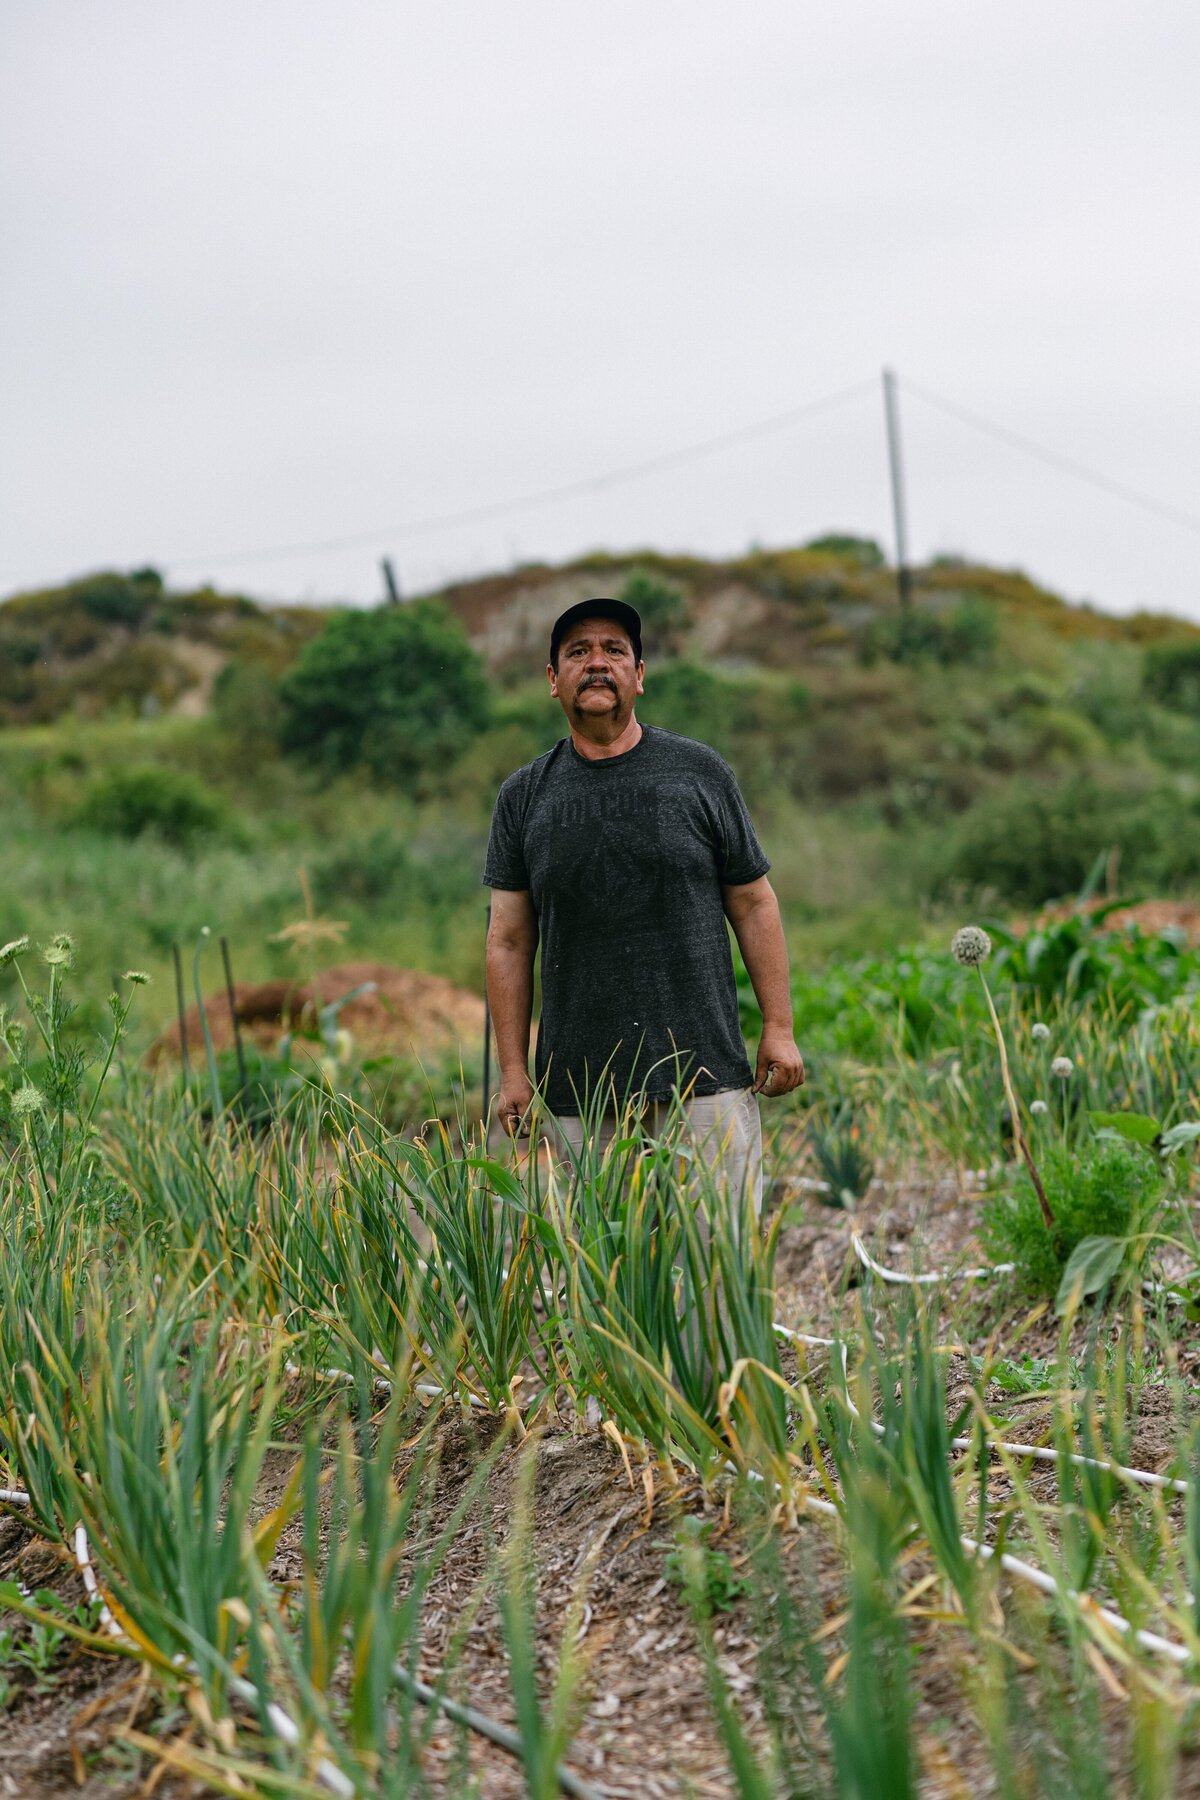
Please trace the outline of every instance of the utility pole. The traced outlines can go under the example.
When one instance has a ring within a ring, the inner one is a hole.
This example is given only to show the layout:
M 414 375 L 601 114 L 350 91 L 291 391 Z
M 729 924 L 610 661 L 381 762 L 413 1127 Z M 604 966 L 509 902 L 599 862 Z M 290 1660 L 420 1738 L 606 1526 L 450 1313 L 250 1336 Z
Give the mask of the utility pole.
M 390 557 L 384 556 L 381 560 L 381 567 L 387 592 L 388 603 L 395 605 L 401 602 L 401 594 Z
M 911 607 L 911 575 L 908 558 L 907 527 L 896 379 L 893 371 L 886 368 L 882 371 L 897 558 L 898 597 L 902 611 Z

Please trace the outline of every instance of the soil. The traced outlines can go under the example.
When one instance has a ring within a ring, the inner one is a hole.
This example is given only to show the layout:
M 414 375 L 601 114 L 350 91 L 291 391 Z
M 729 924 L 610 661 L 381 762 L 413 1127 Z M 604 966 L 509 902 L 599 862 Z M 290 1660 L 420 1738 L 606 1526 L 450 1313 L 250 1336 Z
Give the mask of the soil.
M 553 1420 L 538 1436 L 534 1539 L 540 1674 L 549 1679 L 573 1594 L 587 1577 L 581 1637 L 586 1666 L 579 1729 L 568 1754 L 569 1767 L 614 1800 L 724 1799 L 736 1792 L 714 1722 L 696 1636 L 666 1560 L 682 1513 L 702 1515 L 737 1569 L 746 1557 L 747 1539 L 689 1477 L 626 1465 L 610 1438 L 573 1420 Z M 74 1794 L 90 1800 L 134 1800 L 152 1764 L 114 1746 L 131 1714 L 146 1729 L 177 1730 L 126 1663 L 66 1650 L 50 1691 L 38 1694 L 26 1679 L 0 1720 L 0 1798 Z M 964 1694 L 956 1631 L 941 1618 L 913 1617 L 909 1626 L 917 1693 L 914 1728 L 923 1797 L 948 1800 L 994 1792 L 988 1757 Z M 937 1182 L 874 1183 L 853 1221 L 880 1260 L 901 1268 L 967 1266 L 986 1260 L 974 1235 L 978 1195 L 951 1174 Z M 779 1242 L 777 1317 L 798 1329 L 827 1336 L 845 1311 L 848 1291 L 861 1279 L 846 1214 L 821 1206 L 816 1195 L 776 1184 L 775 1200 L 787 1208 Z M 420 1675 L 437 1680 L 453 1632 L 472 1606 L 492 1549 L 508 1530 L 521 1445 L 500 1443 L 487 1486 L 427 1589 Z M 830 1627 L 821 1653 L 832 1660 L 840 1648 L 836 1618 L 845 1602 L 845 1560 L 830 1522 L 810 1515 L 780 1533 L 789 1584 Z M 490 1601 L 475 1611 L 449 1691 L 502 1723 L 514 1723 L 501 1623 Z M 761 1734 L 764 1708 L 755 1673 L 765 1622 L 744 1598 L 713 1618 L 719 1664 L 753 1738 Z M 446 1520 L 501 1427 L 497 1420 L 450 1414 L 437 1427 L 437 1480 L 425 1534 Z M 1011 1355 L 1049 1356 L 1058 1343 L 1056 1321 L 1039 1317 L 1016 1339 L 1028 1303 L 995 1290 L 959 1308 L 962 1351 L 980 1354 L 995 1328 Z M 52 1585 L 72 1600 L 81 1593 L 77 1576 L 15 1519 L 0 1521 L 0 1579 Z M 1168 1388 L 1147 1385 L 1130 1447 L 1133 1462 L 1152 1469 L 1164 1463 L 1180 1430 Z M 470 1768 L 487 1800 L 514 1800 L 525 1792 L 521 1771 L 504 1753 L 471 1736 Z M 431 1792 L 455 1800 L 465 1790 L 458 1733 L 437 1728 L 426 1756 Z M 1133 1793 L 1128 1768 L 1128 1704 L 1114 1691 L 1102 1708 L 1115 1797 Z M 993 1391 L 989 1398 L 1013 1435 L 1029 1442 L 1049 1424 L 1045 1399 Z M 1185 1749 L 1172 1793 L 1180 1800 L 1200 1800 L 1200 1740 Z M 265 1509 L 276 1500 L 291 1470 L 290 1454 L 275 1451 L 258 1498 Z M 1200 1332 L 1178 1343 L 1179 1372 L 1200 1398 Z M 282 1580 L 298 1573 L 298 1526 L 283 1534 L 270 1573 Z M 1039 1597 L 1004 1587 L 1006 1620 L 1047 1616 Z M 967 1364 L 959 1355 L 948 1369 L 952 1409 L 965 1391 Z M 820 1708 L 807 1688 L 798 1701 L 816 1742 L 821 1742 Z M 1029 1478 L 1038 1497 L 1053 1500 L 1056 1477 L 1049 1469 Z M 178 1780 L 154 1788 L 173 1800 L 205 1790 Z
M 483 1041 L 484 1007 L 480 997 L 439 976 L 372 962 L 353 962 L 321 970 L 311 980 L 279 979 L 256 985 L 234 984 L 234 1008 L 243 1039 L 272 1051 L 284 1029 L 316 1030 L 319 1008 L 337 1001 L 358 988 L 366 989 L 340 1007 L 337 1024 L 351 1032 L 361 1052 L 419 1057 Z M 227 993 L 223 990 L 205 998 L 205 1011 L 215 1050 L 226 1050 L 234 1045 L 234 1027 Z M 149 1066 L 180 1059 L 181 1036 L 177 1020 L 152 1044 L 146 1059 Z M 185 1041 L 192 1059 L 205 1054 L 200 1008 L 193 1005 L 184 1016 Z
M 1144 937 L 1159 935 L 1168 931 L 1181 933 L 1185 942 L 1192 945 L 1200 943 L 1200 905 L 1190 902 L 1159 899 L 1148 899 L 1143 901 L 1114 909 L 1098 925 L 1097 930 L 1110 933 L 1130 933 L 1136 930 Z M 1065 919 L 1080 911 L 1090 915 L 1110 903 L 1103 898 L 1096 898 L 1086 902 L 1064 902 L 1046 909 L 1039 917 L 1038 923 L 1050 923 Z

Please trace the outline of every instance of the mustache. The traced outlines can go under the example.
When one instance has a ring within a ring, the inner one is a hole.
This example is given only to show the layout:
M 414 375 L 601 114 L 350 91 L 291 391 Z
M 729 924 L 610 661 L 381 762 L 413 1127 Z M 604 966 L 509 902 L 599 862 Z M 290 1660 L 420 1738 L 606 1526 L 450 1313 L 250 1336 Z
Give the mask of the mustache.
M 579 692 L 598 685 L 606 687 L 615 693 L 617 692 L 616 684 L 611 677 L 604 676 L 587 677 L 581 684 Z

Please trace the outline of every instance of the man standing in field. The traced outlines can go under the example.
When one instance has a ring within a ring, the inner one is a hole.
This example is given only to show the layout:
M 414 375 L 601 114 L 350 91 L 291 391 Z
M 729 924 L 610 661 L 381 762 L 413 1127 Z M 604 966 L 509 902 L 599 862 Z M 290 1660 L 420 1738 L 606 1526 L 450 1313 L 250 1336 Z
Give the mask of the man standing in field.
M 757 1096 L 780 1097 L 802 1084 L 805 1070 L 794 1039 L 787 955 L 778 904 L 767 877 L 768 866 L 733 773 L 711 747 L 638 722 L 634 703 L 644 691 L 640 615 L 625 602 L 600 597 L 569 607 L 553 625 L 547 678 L 570 726 L 570 736 L 503 782 L 494 810 L 484 876 L 493 896 L 487 947 L 487 986 L 500 1063 L 499 1119 L 511 1134 L 526 1129 L 534 1095 L 528 1064 L 536 950 L 541 943 L 542 1010 L 536 1049 L 536 1083 L 565 1140 L 578 1152 L 599 1091 L 608 1102 L 598 1147 L 612 1136 L 616 1112 L 631 1097 L 654 1113 L 677 1092 L 683 1096 L 689 1130 L 718 1176 L 761 1206 L 761 1137 Z M 741 1035 L 727 919 L 732 925 L 762 1012 L 763 1027 L 753 1076 Z

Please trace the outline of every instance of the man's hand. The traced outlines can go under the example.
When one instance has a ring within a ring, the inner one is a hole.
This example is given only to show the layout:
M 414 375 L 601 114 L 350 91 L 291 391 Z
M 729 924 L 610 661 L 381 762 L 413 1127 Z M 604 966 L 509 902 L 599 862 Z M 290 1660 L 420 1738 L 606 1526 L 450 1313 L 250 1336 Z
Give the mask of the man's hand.
M 758 1048 L 753 1092 L 760 1093 L 769 1098 L 781 1097 L 802 1085 L 806 1077 L 805 1067 L 790 1028 L 764 1025 Z
M 528 1136 L 528 1116 L 534 1097 L 534 1091 L 526 1069 L 519 1067 L 510 1071 L 501 1071 L 501 1089 L 498 1099 L 498 1117 L 505 1131 L 511 1136 Z

